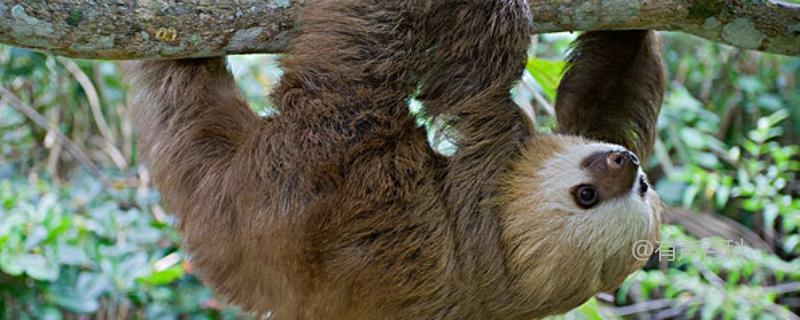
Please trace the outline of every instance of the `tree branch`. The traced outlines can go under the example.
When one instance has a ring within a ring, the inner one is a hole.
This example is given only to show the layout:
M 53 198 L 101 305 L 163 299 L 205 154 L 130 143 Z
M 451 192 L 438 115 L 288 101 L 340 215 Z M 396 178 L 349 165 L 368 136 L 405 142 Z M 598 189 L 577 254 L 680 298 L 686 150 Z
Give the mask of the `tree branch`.
M 287 42 L 291 38 L 295 14 L 303 0 L 269 0 L 187 1 L 153 0 L 126 1 L 96 0 L 28 1 L 24 0 L 0 0 L 0 43 L 29 48 L 60 55 L 81 58 L 112 59 L 195 57 L 248 53 L 273 53 L 285 51 Z M 770 0 L 659 0 L 596 0 L 582 1 L 560 0 L 556 1 L 530 0 L 535 20 L 534 31 L 538 33 L 564 31 L 615 29 L 655 29 L 687 32 L 711 40 L 744 48 L 789 55 L 800 55 L 800 5 Z

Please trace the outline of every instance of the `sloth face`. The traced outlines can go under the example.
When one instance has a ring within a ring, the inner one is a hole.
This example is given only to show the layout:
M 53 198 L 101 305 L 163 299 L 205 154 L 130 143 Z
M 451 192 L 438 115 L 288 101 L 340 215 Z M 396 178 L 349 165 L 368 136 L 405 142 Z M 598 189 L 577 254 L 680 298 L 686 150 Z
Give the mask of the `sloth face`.
M 592 141 L 578 137 L 555 135 L 537 136 L 524 151 L 523 158 L 514 168 L 510 186 L 513 199 L 528 205 L 532 215 L 547 212 L 563 217 L 609 215 L 603 217 L 610 219 L 621 215 L 640 222 L 650 222 L 658 197 L 652 190 L 635 154 L 618 145 Z
M 534 301 L 539 297 L 562 297 L 567 300 L 582 297 L 581 292 L 587 293 L 614 288 L 631 272 L 643 264 L 641 253 L 634 255 L 634 246 L 642 240 L 654 242 L 660 217 L 661 205 L 657 196 L 650 186 L 636 156 L 621 146 L 588 140 L 578 137 L 555 135 L 543 135 L 534 138 L 524 150 L 521 160 L 514 165 L 507 187 L 510 202 L 502 214 L 503 239 L 508 257 L 509 268 L 517 280 L 519 294 L 528 295 Z
M 657 226 L 657 221 L 661 206 L 657 196 L 650 186 L 636 156 L 622 146 L 590 141 L 577 141 L 572 137 L 550 136 L 551 141 L 559 143 L 557 147 L 539 160 L 537 173 L 528 182 L 537 195 L 536 205 L 529 208 L 529 214 L 545 221 L 564 223 L 566 229 L 562 239 L 568 245 L 591 252 L 596 257 L 614 257 L 620 252 L 626 251 L 632 255 L 632 247 L 637 241 L 649 239 Z
M 551 136 L 556 142 L 567 143 L 546 151 L 535 165 L 538 169 L 533 177 L 533 181 L 528 181 L 544 199 L 542 209 L 561 211 L 561 215 L 573 216 L 582 215 L 609 215 L 604 218 L 612 219 L 620 215 L 647 223 L 652 215 L 652 199 L 655 195 L 650 187 L 645 174 L 640 167 L 638 157 L 623 147 L 611 144 L 587 141 L 577 141 L 573 138 Z

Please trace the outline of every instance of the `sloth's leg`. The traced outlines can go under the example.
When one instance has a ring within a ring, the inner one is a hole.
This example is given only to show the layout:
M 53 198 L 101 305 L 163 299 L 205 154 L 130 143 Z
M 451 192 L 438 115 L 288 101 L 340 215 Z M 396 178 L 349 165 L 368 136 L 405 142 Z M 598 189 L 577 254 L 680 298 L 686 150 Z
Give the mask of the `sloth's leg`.
M 659 36 L 655 31 L 608 31 L 586 32 L 578 38 L 570 55 L 568 69 L 559 86 L 557 94 L 556 109 L 560 132 L 577 135 L 622 145 L 632 150 L 642 159 L 646 159 L 652 149 L 656 128 L 656 123 L 661 106 L 664 87 L 664 79 Z
M 374 150 L 412 144 L 425 144 L 425 140 L 408 111 L 406 101 L 415 88 L 415 79 L 411 72 L 417 58 L 415 42 L 419 5 L 413 0 L 395 1 L 316 1 L 306 4 L 299 19 L 302 23 L 293 40 L 289 54 L 280 61 L 284 73 L 280 84 L 271 96 L 279 112 L 275 125 L 287 130 L 288 152 L 298 151 L 298 160 L 308 167 L 318 166 L 323 172 L 304 172 L 318 178 L 335 176 L 354 160 L 365 157 L 381 156 Z
M 197 203 L 202 196 L 198 189 L 199 184 L 212 172 L 231 160 L 237 146 L 241 144 L 259 120 L 245 103 L 226 67 L 224 58 L 125 62 L 130 89 L 129 97 L 136 120 L 140 153 L 146 160 L 161 191 L 164 202 L 180 213 L 188 211 L 181 207 Z
M 256 149 L 257 132 L 264 129 L 263 121 L 252 112 L 242 98 L 231 75 L 226 68 L 224 58 L 126 62 L 127 77 L 130 82 L 130 104 L 135 116 L 139 138 L 138 146 L 151 171 L 155 185 L 159 188 L 161 199 L 169 211 L 177 215 L 184 249 L 191 254 L 192 263 L 202 275 L 203 280 L 217 291 L 250 308 L 257 303 L 249 292 L 260 290 L 268 297 L 272 296 L 264 279 L 275 274 L 265 268 L 261 277 L 253 277 L 247 270 L 255 263 L 265 264 L 266 258 L 257 259 L 246 254 L 255 237 L 250 229 L 258 227 L 264 232 L 270 232 L 265 225 L 256 222 L 270 218 L 257 202 L 274 194 L 265 192 L 267 186 L 272 185 L 260 177 L 271 168 L 270 151 Z M 268 257 L 284 258 L 273 251 Z
M 398 1 L 354 1 L 314 1 L 309 3 L 299 19 L 303 22 L 293 40 L 289 54 L 282 62 L 285 74 L 272 96 L 278 115 L 265 119 L 256 117 L 243 100 L 222 58 L 135 62 L 128 64 L 132 92 L 131 102 L 136 113 L 142 153 L 147 159 L 164 201 L 171 210 L 179 215 L 185 227 L 196 224 L 199 231 L 207 226 L 238 225 L 252 225 L 243 211 L 253 211 L 268 206 L 284 211 L 298 210 L 326 192 L 336 190 L 355 172 L 362 172 L 367 163 L 375 172 L 395 177 L 421 175 L 418 171 L 410 173 L 398 165 L 395 173 L 386 162 L 369 160 L 389 159 L 390 163 L 421 167 L 416 162 L 430 163 L 425 136 L 405 107 L 406 98 L 416 87 L 412 74 L 419 50 L 415 45 L 417 18 L 421 6 L 416 0 Z M 396 187 L 376 178 L 360 180 L 388 187 Z

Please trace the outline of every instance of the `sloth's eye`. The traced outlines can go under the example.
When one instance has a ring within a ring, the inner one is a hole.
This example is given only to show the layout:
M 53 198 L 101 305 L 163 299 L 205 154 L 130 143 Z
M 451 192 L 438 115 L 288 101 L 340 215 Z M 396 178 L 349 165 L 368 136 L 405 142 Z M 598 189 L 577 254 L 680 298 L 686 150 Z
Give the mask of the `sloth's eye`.
M 580 185 L 575 189 L 574 194 L 575 200 L 578 205 L 584 209 L 588 209 L 592 207 L 596 204 L 598 199 L 596 190 L 593 186 L 589 185 Z

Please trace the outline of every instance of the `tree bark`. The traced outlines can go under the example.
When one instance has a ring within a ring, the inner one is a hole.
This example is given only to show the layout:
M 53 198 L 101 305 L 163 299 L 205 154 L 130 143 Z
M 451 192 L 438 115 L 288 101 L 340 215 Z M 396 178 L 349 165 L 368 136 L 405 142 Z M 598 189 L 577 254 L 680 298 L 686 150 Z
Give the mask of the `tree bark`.
M 78 58 L 109 59 L 172 58 L 215 56 L 248 53 L 276 53 L 284 51 L 293 31 L 295 14 L 302 5 L 303 0 L 231 0 L 223 1 L 201 0 L 182 1 L 162 0 L 68 0 L 54 1 L 0 0 L 0 43 L 34 49 L 49 53 Z M 651 29 L 687 32 L 711 40 L 743 48 L 788 55 L 800 55 L 800 5 L 770 0 L 558 0 L 554 1 L 530 0 L 534 18 L 534 33 L 564 31 L 626 29 Z

